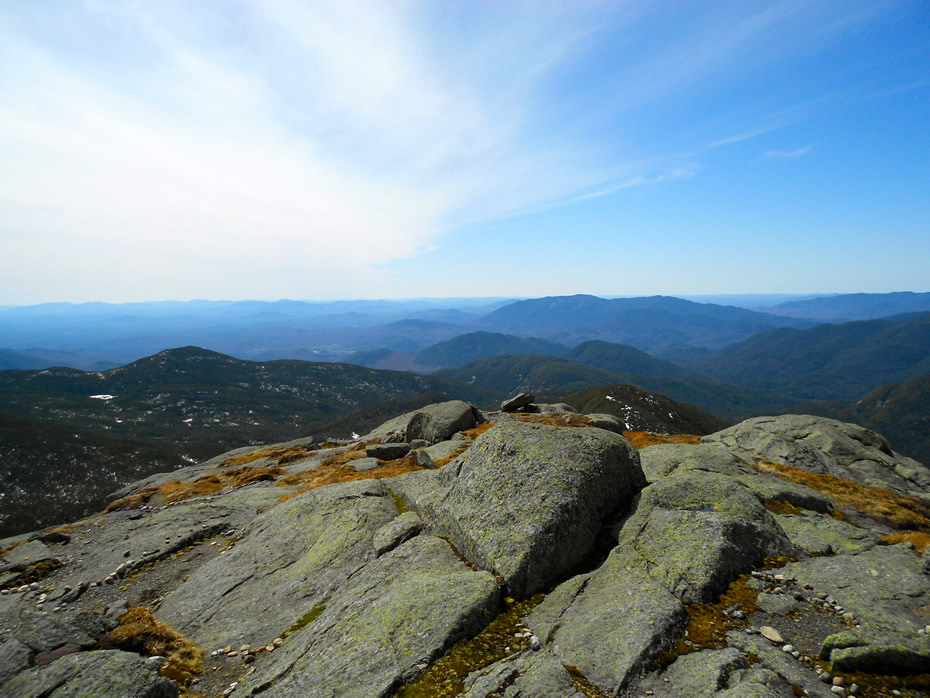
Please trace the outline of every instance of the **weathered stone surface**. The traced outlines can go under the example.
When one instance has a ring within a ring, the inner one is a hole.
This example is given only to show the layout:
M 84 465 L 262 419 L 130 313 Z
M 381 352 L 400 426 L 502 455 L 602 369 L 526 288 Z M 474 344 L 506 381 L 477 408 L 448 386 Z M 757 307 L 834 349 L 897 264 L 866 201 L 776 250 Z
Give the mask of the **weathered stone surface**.
M 588 418 L 588 426 L 603 429 L 622 435 L 626 425 L 613 415 L 601 413 L 594 413 L 586 415 Z
M 776 515 L 777 521 L 793 543 L 809 554 L 823 555 L 836 554 L 853 554 L 870 549 L 880 543 L 880 537 L 866 529 L 814 512 L 805 512 L 804 516 L 788 515 Z
M 21 614 L 18 622 L 13 629 L 12 636 L 35 652 L 45 652 L 53 650 L 66 644 L 72 643 L 86 649 L 94 646 L 95 640 L 82 631 L 66 623 L 32 610 L 26 609 Z
M 563 664 L 574 666 L 589 680 L 611 695 L 617 694 L 637 672 L 642 671 L 661 651 L 673 648 L 688 622 L 683 604 L 647 573 L 645 561 L 632 550 L 619 547 L 613 550 L 604 564 L 595 573 L 571 579 L 559 586 L 540 603 L 529 617 L 527 623 L 537 636 L 556 652 Z
M 351 467 L 358 472 L 367 472 L 380 467 L 379 459 L 371 457 L 364 457 L 349 461 L 347 465 Z
M 546 415 L 547 414 L 576 414 L 578 410 L 566 403 L 552 403 L 550 404 L 537 404 L 536 407 L 537 413 Z
M 469 675 L 465 681 L 465 695 L 469 698 L 491 698 L 496 695 L 502 698 L 539 698 L 545 696 L 557 696 L 561 698 L 583 698 L 583 694 L 575 689 L 571 676 L 559 660 L 548 650 L 536 651 L 528 651 L 513 659 L 504 660 Z
M 383 555 L 423 531 L 424 523 L 415 512 L 405 512 L 380 528 L 374 533 L 373 543 L 377 556 Z
M 520 393 L 513 397 L 505 400 L 501 404 L 500 408 L 502 412 L 513 412 L 529 405 L 535 400 L 535 396 L 531 394 Z
M 719 443 L 728 447 L 737 455 L 747 460 L 763 460 L 800 467 L 813 472 L 829 474 L 898 492 L 930 492 L 930 470 L 914 460 L 893 452 L 887 440 L 876 433 L 862 427 L 825 418 L 803 415 L 784 415 L 776 417 L 759 417 L 704 437 L 705 443 Z
M 48 560 L 57 560 L 56 555 L 43 543 L 37 540 L 33 540 L 16 547 L 9 551 L 0 561 L 0 572 L 11 570 L 23 570 L 27 567 L 41 561 Z
M 479 416 L 477 408 L 462 401 L 455 400 L 431 405 L 416 412 L 407 424 L 406 435 L 408 440 L 419 439 L 424 439 L 433 444 L 450 438 L 453 434 L 475 427 L 478 422 Z
M 34 665 L 33 652 L 24 644 L 15 638 L 9 638 L 0 644 L 0 695 L 4 695 L 3 687 L 12 677 Z
M 741 459 L 719 443 L 695 445 L 683 444 L 667 444 L 652 446 L 641 451 L 642 467 L 649 481 L 654 482 L 679 470 L 706 471 L 728 476 L 742 483 L 764 500 L 771 499 L 789 503 L 799 508 L 828 513 L 834 509 L 829 499 L 811 488 L 760 472 L 744 464 Z
M 3 687 L 4 695 L 26 698 L 73 698 L 77 696 L 118 696 L 128 698 L 175 698 L 178 694 L 178 688 L 174 682 L 164 678 L 146 664 L 146 659 L 136 654 L 113 650 L 109 651 L 81 652 L 63 657 L 45 667 L 30 669 L 17 675 Z
M 738 649 L 731 648 L 717 650 L 706 650 L 680 656 L 662 672 L 652 675 L 637 686 L 639 696 L 648 691 L 657 696 L 709 696 L 728 686 L 730 676 L 735 670 L 749 667 L 749 662 Z
M 400 443 L 391 443 L 371 444 L 366 447 L 366 456 L 380 460 L 392 460 L 404 457 L 410 450 L 410 444 L 402 442 Z
M 460 440 L 446 440 L 426 448 L 422 449 L 433 461 L 448 458 L 463 447 L 470 445 L 471 442 Z
M 715 473 L 681 470 L 644 489 L 635 511 L 627 521 L 621 533 L 620 542 L 633 548 L 652 565 L 651 574 L 678 598 L 687 603 L 699 603 L 711 600 L 740 574 L 749 571 L 765 557 L 778 555 L 793 556 L 800 553 L 751 490 L 737 481 Z
M 803 663 L 759 635 L 748 635 L 741 630 L 734 630 L 727 633 L 727 641 L 730 646 L 757 658 L 760 665 L 785 680 L 790 684 L 802 688 L 808 696 L 819 698 L 831 698 L 830 688 L 820 681 L 817 675 L 809 665 Z M 735 691 L 734 696 L 743 695 Z M 790 695 L 790 686 L 786 686 Z
M 872 671 L 917 673 L 930 665 L 930 636 L 917 632 L 926 625 L 926 613 L 930 605 L 930 558 L 917 557 L 906 544 L 878 546 L 859 554 L 812 558 L 785 565 L 784 572 L 829 594 L 847 610 L 853 612 L 860 627 L 830 636 L 825 640 L 821 653 L 841 671 Z
M 406 502 L 432 526 L 449 536 L 464 556 L 475 563 L 502 576 L 510 595 L 522 597 L 542 589 L 583 560 L 590 552 L 607 515 L 624 507 L 645 482 L 636 452 L 626 439 L 602 430 L 560 428 L 514 421 L 501 423 L 478 438 L 467 452 L 440 471 L 423 471 L 400 483 Z
M 373 533 L 398 514 L 390 495 L 379 481 L 367 480 L 334 485 L 310 491 L 292 499 L 259 516 L 233 548 L 202 566 L 183 584 L 166 598 L 158 610 L 159 617 L 204 646 L 266 645 L 316 606 L 323 603 L 347 578 L 375 556 L 372 540 Z
M 470 570 L 443 540 L 421 534 L 369 564 L 334 593 L 318 618 L 292 636 L 262 664 L 254 675 L 246 678 L 238 689 L 246 695 L 262 691 L 261 696 L 356 696 L 363 698 L 392 695 L 399 686 L 419 672 L 416 666 L 428 664 L 455 642 L 475 634 L 496 616 L 501 604 L 499 588 L 491 574 Z

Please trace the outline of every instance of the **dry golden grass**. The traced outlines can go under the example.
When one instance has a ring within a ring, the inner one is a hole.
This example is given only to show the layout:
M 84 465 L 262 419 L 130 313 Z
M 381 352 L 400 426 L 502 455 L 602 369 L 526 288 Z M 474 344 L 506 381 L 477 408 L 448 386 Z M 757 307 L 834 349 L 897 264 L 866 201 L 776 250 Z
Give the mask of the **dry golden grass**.
M 544 414 L 522 413 L 511 413 L 511 417 L 523 422 L 542 424 L 551 426 L 562 427 L 583 427 L 588 425 L 589 421 L 587 415 L 573 414 Z
M 921 557 L 930 545 L 930 533 L 919 531 L 905 530 L 895 532 L 882 537 L 882 541 L 888 545 L 904 542 L 911 542 L 915 547 L 915 552 Z
M 203 671 L 204 651 L 172 627 L 156 619 L 149 608 L 133 607 L 119 618 L 119 624 L 100 644 L 101 649 L 119 649 L 149 656 L 165 656 L 165 662 L 161 670 L 162 675 L 177 682 L 181 686 L 186 686 Z
M 491 429 L 494 425 L 489 422 L 479 424 L 473 428 L 463 432 L 465 440 L 472 441 L 474 440 L 484 433 Z
M 701 437 L 689 434 L 660 435 L 642 431 L 624 431 L 623 436 L 629 440 L 638 451 L 653 445 L 670 444 L 685 444 L 696 445 L 701 443 Z
M 219 467 L 225 467 L 240 466 L 264 458 L 274 459 L 280 465 L 302 459 L 314 452 L 303 445 L 286 448 L 276 447 L 269 447 L 258 449 L 249 453 L 228 458 L 221 463 Z
M 930 504 L 916 497 L 894 493 L 885 489 L 871 486 L 827 474 L 814 473 L 797 467 L 761 461 L 752 466 L 761 471 L 789 481 L 805 485 L 820 492 L 829 498 L 836 507 L 850 508 L 868 517 L 897 529 L 909 529 L 915 531 L 930 532 Z
M 765 499 L 764 504 L 765 508 L 776 514 L 785 515 L 803 515 L 803 510 L 787 501 L 772 499 Z
M 257 481 L 272 480 L 281 475 L 286 475 L 286 471 L 278 467 L 242 467 L 237 469 L 204 476 L 192 482 L 169 481 L 157 487 L 147 488 L 136 494 L 114 501 L 106 508 L 105 512 L 136 508 L 159 496 L 162 503 L 172 503 L 185 500 L 195 496 L 211 494 L 226 489 L 240 487 Z
M 447 457 L 438 459 L 434 461 L 436 466 L 441 467 L 446 465 L 470 448 L 470 446 L 462 446 L 454 451 L 454 452 Z
M 379 479 L 392 477 L 419 470 L 424 470 L 422 466 L 417 465 L 415 458 L 409 455 L 403 458 L 391 461 L 384 461 L 382 465 L 376 469 L 364 472 L 358 472 L 350 467 L 346 467 L 342 464 L 324 464 L 315 470 L 310 470 L 286 476 L 277 482 L 277 486 L 295 486 L 306 485 L 299 490 L 282 496 L 278 501 L 282 503 L 298 495 L 317 488 L 337 483 L 370 479 Z
M 334 465 L 344 465 L 350 461 L 360 458 L 366 457 L 366 447 L 370 443 L 361 443 L 357 444 L 350 449 L 328 457 L 322 461 L 321 466 Z

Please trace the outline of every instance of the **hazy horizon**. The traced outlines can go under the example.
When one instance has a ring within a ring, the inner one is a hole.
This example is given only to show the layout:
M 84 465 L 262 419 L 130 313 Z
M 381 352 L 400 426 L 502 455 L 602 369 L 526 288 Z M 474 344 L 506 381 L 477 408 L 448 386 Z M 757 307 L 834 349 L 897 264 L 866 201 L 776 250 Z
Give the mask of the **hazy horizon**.
M 644 1 L 589 3 L 358 2 L 270 0 L 128 3 L 119 0 L 53 1 L 0 5 L 0 301 L 1 306 L 63 301 L 135 302 L 161 298 L 338 299 L 558 295 L 693 296 L 800 292 L 804 295 L 924 289 L 930 253 L 930 40 L 927 5 L 899 0 L 724 2 L 658 5 Z

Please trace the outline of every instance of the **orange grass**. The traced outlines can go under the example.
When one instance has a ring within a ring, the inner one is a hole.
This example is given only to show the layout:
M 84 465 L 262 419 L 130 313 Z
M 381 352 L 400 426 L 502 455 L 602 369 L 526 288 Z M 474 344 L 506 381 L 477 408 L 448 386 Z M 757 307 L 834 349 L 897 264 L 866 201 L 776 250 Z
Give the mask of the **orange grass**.
M 351 468 L 340 464 L 325 464 L 316 469 L 293 474 L 282 478 L 277 482 L 277 486 L 292 486 L 307 485 L 298 491 L 280 496 L 278 501 L 282 503 L 300 494 L 325 486 L 338 483 L 361 480 L 389 478 L 407 473 L 425 469 L 416 463 L 415 457 L 408 455 L 403 458 L 385 462 L 376 469 L 364 472 L 358 472 Z
M 491 429 L 494 425 L 489 422 L 479 424 L 473 428 L 463 432 L 465 439 L 469 441 L 475 440 L 479 436 Z
M 589 420 L 586 415 L 574 414 L 545 414 L 523 413 L 511 413 L 511 417 L 524 422 L 541 424 L 559 427 L 582 427 L 587 426 Z
M 624 431 L 623 436 L 629 440 L 638 451 L 653 445 L 672 444 L 684 444 L 697 445 L 701 443 L 701 437 L 689 434 L 661 435 L 643 431 Z
M 148 502 L 159 494 L 163 503 L 172 503 L 182 501 L 195 496 L 211 494 L 225 489 L 238 487 L 264 480 L 272 480 L 281 475 L 286 475 L 286 471 L 278 467 L 244 467 L 233 470 L 204 476 L 191 482 L 170 481 L 156 487 L 146 488 L 136 494 L 114 501 L 106 508 L 105 512 L 136 508 Z
M 895 532 L 882 537 L 881 540 L 888 545 L 904 542 L 909 542 L 913 544 L 915 548 L 915 553 L 920 556 L 930 547 L 930 536 L 927 532 L 919 531 L 904 530 Z
M 275 447 L 269 447 L 258 449 L 249 453 L 231 457 L 224 460 L 219 467 L 229 467 L 246 464 L 264 458 L 273 459 L 280 465 L 307 457 L 313 452 L 304 445 L 300 445 L 287 448 Z
M 132 607 L 118 619 L 119 624 L 99 645 L 104 649 L 119 649 L 149 656 L 162 656 L 166 658 L 161 670 L 162 675 L 177 682 L 182 686 L 189 684 L 203 669 L 204 651 L 179 632 L 167 624 L 156 620 L 150 608 Z
M 751 467 L 789 481 L 805 485 L 820 492 L 829 498 L 836 507 L 851 508 L 868 517 L 897 529 L 910 529 L 916 531 L 930 532 L 930 504 L 916 497 L 894 493 L 889 490 L 864 484 L 827 474 L 814 473 L 797 467 L 761 461 Z

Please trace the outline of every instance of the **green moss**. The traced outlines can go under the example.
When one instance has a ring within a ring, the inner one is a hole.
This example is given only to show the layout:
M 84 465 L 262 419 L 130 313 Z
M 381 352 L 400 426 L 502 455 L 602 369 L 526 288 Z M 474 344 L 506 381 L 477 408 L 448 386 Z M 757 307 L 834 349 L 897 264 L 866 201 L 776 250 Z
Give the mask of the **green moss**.
M 315 607 L 309 612 L 296 621 L 293 625 L 284 632 L 281 637 L 286 638 L 290 635 L 302 629 L 315 621 L 326 609 L 326 603 Z
M 15 587 L 40 581 L 53 571 L 63 566 L 62 563 L 56 560 L 51 559 L 37 562 L 29 566 L 17 576 L 10 579 L 3 583 L 0 588 L 7 589 L 11 589 Z
M 576 667 L 569 665 L 564 665 L 566 670 L 569 674 L 576 689 L 588 698 L 607 698 L 607 694 L 598 686 L 585 677 L 583 673 Z
M 393 499 L 399 513 L 402 514 L 408 512 L 409 510 L 403 498 L 398 495 L 392 490 L 388 487 L 388 491 Z
M 515 656 L 529 648 L 530 642 L 529 637 L 514 637 L 522 628 L 519 620 L 528 614 L 545 597 L 541 593 L 523 601 L 509 603 L 509 608 L 495 619 L 480 633 L 470 640 L 456 644 L 446 654 L 415 681 L 401 688 L 396 695 L 400 698 L 431 698 L 436 696 L 459 695 L 464 689 L 464 680 L 469 674 L 506 658 Z

